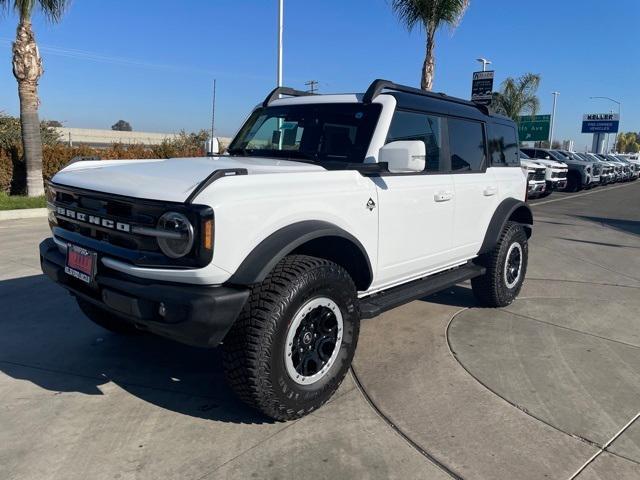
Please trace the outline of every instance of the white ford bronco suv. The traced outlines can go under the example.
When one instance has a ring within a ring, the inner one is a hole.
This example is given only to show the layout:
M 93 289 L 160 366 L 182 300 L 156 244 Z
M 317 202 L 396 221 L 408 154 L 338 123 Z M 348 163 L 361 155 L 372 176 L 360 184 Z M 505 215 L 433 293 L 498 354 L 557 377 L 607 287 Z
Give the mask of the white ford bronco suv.
M 114 332 L 147 331 L 195 346 L 214 347 L 223 343 L 225 377 L 241 399 L 276 420 L 296 419 L 320 407 L 335 392 L 350 367 L 358 339 L 360 321 L 469 279 L 479 304 L 494 307 L 509 305 L 518 294 L 525 276 L 533 217 L 525 201 L 527 178 L 520 165 L 516 125 L 512 121 L 464 100 L 376 79 L 364 94 L 312 95 L 286 88 L 275 89 L 249 116 L 224 155 L 206 158 L 75 162 L 58 172 L 48 186 L 49 219 L 53 236 L 40 244 L 41 270 L 75 296 L 81 310 L 94 322 Z

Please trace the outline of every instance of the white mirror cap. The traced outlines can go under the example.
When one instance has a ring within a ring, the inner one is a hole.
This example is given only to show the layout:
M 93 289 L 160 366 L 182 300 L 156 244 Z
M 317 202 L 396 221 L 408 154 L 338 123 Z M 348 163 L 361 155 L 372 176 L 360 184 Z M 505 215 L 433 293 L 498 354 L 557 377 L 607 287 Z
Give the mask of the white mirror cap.
M 413 141 L 397 141 L 389 143 L 380 149 L 378 161 L 388 163 L 388 168 L 391 173 L 423 172 L 426 165 L 426 147 L 424 141 L 411 140 Z
M 219 143 L 217 138 L 213 137 L 212 139 L 208 139 L 205 143 L 205 150 L 208 156 L 210 156 L 215 155 L 219 153 Z

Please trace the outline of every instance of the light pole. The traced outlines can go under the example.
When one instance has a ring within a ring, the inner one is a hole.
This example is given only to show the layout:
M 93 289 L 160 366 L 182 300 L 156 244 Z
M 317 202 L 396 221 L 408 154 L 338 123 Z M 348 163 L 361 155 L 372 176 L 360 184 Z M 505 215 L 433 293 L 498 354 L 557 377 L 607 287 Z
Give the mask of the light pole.
M 618 101 L 612 98 L 604 96 L 591 96 L 590 99 L 604 99 L 608 100 L 617 104 L 618 108 L 618 121 L 620 124 L 621 106 L 621 102 Z M 617 143 L 619 128 L 619 124 L 618 126 L 618 130 L 616 131 L 614 148 L 618 149 L 617 148 Z
M 278 24 L 277 61 L 277 87 L 281 87 L 283 84 L 282 59 L 283 53 L 283 8 L 284 10 L 283 1 L 285 0 L 279 0 L 278 15 Z
M 553 104 L 551 121 L 550 132 L 549 148 L 551 149 L 553 148 L 554 130 L 555 125 L 556 109 L 557 98 L 560 94 L 559 92 L 555 91 L 556 92 L 552 92 L 553 98 Z
M 486 66 L 490 64 L 492 64 L 492 62 L 486 59 L 481 57 L 482 58 L 478 58 L 475 60 L 481 63 L 482 63 L 482 70 L 483 72 L 486 71 Z

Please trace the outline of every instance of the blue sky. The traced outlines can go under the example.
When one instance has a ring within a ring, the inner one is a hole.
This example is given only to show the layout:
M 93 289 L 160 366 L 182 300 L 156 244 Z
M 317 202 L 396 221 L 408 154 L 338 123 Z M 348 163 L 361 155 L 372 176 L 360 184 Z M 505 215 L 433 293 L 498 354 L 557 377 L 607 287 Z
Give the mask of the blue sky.
M 155 131 L 196 130 L 210 126 L 211 79 L 218 78 L 217 134 L 232 135 L 251 108 L 275 85 L 277 0 L 191 0 L 187 1 L 75 0 L 59 25 L 51 25 L 37 15 L 34 25 L 46 67 L 40 85 L 42 118 L 61 120 L 66 126 L 107 128 L 121 118 L 130 122 L 135 130 Z M 602 100 L 589 100 L 589 96 L 608 96 L 622 101 L 622 130 L 640 131 L 640 66 L 637 55 L 640 38 L 640 1 L 558 0 L 474 0 L 456 32 L 443 29 L 437 37 L 435 90 L 466 98 L 470 95 L 471 74 L 479 66 L 474 60 L 481 55 L 492 60 L 497 82 L 528 72 L 541 73 L 543 81 L 539 91 L 543 113 L 550 113 L 553 90 L 559 91 L 556 138 L 576 140 L 576 149 L 590 143 L 590 136 L 578 133 L 583 112 L 607 112 L 616 105 Z M 284 77 L 287 86 L 303 88 L 305 80 L 317 79 L 323 92 L 363 91 L 374 77 L 418 86 L 425 39 L 421 32 L 408 33 L 395 19 L 386 0 L 285 0 Z M 0 110 L 16 115 L 18 111 L 16 84 L 11 72 L 11 41 L 15 34 L 16 17 L 6 14 L 0 18 Z

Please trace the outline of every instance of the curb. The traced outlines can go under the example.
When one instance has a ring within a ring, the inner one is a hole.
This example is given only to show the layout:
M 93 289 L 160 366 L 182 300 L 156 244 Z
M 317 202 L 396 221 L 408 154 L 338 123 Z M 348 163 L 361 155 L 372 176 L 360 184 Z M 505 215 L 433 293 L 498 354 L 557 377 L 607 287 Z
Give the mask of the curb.
M 29 209 L 20 209 L 8 210 L 0 211 L 0 221 L 5 220 L 25 219 L 30 218 L 48 217 L 48 212 L 47 208 L 31 208 Z

